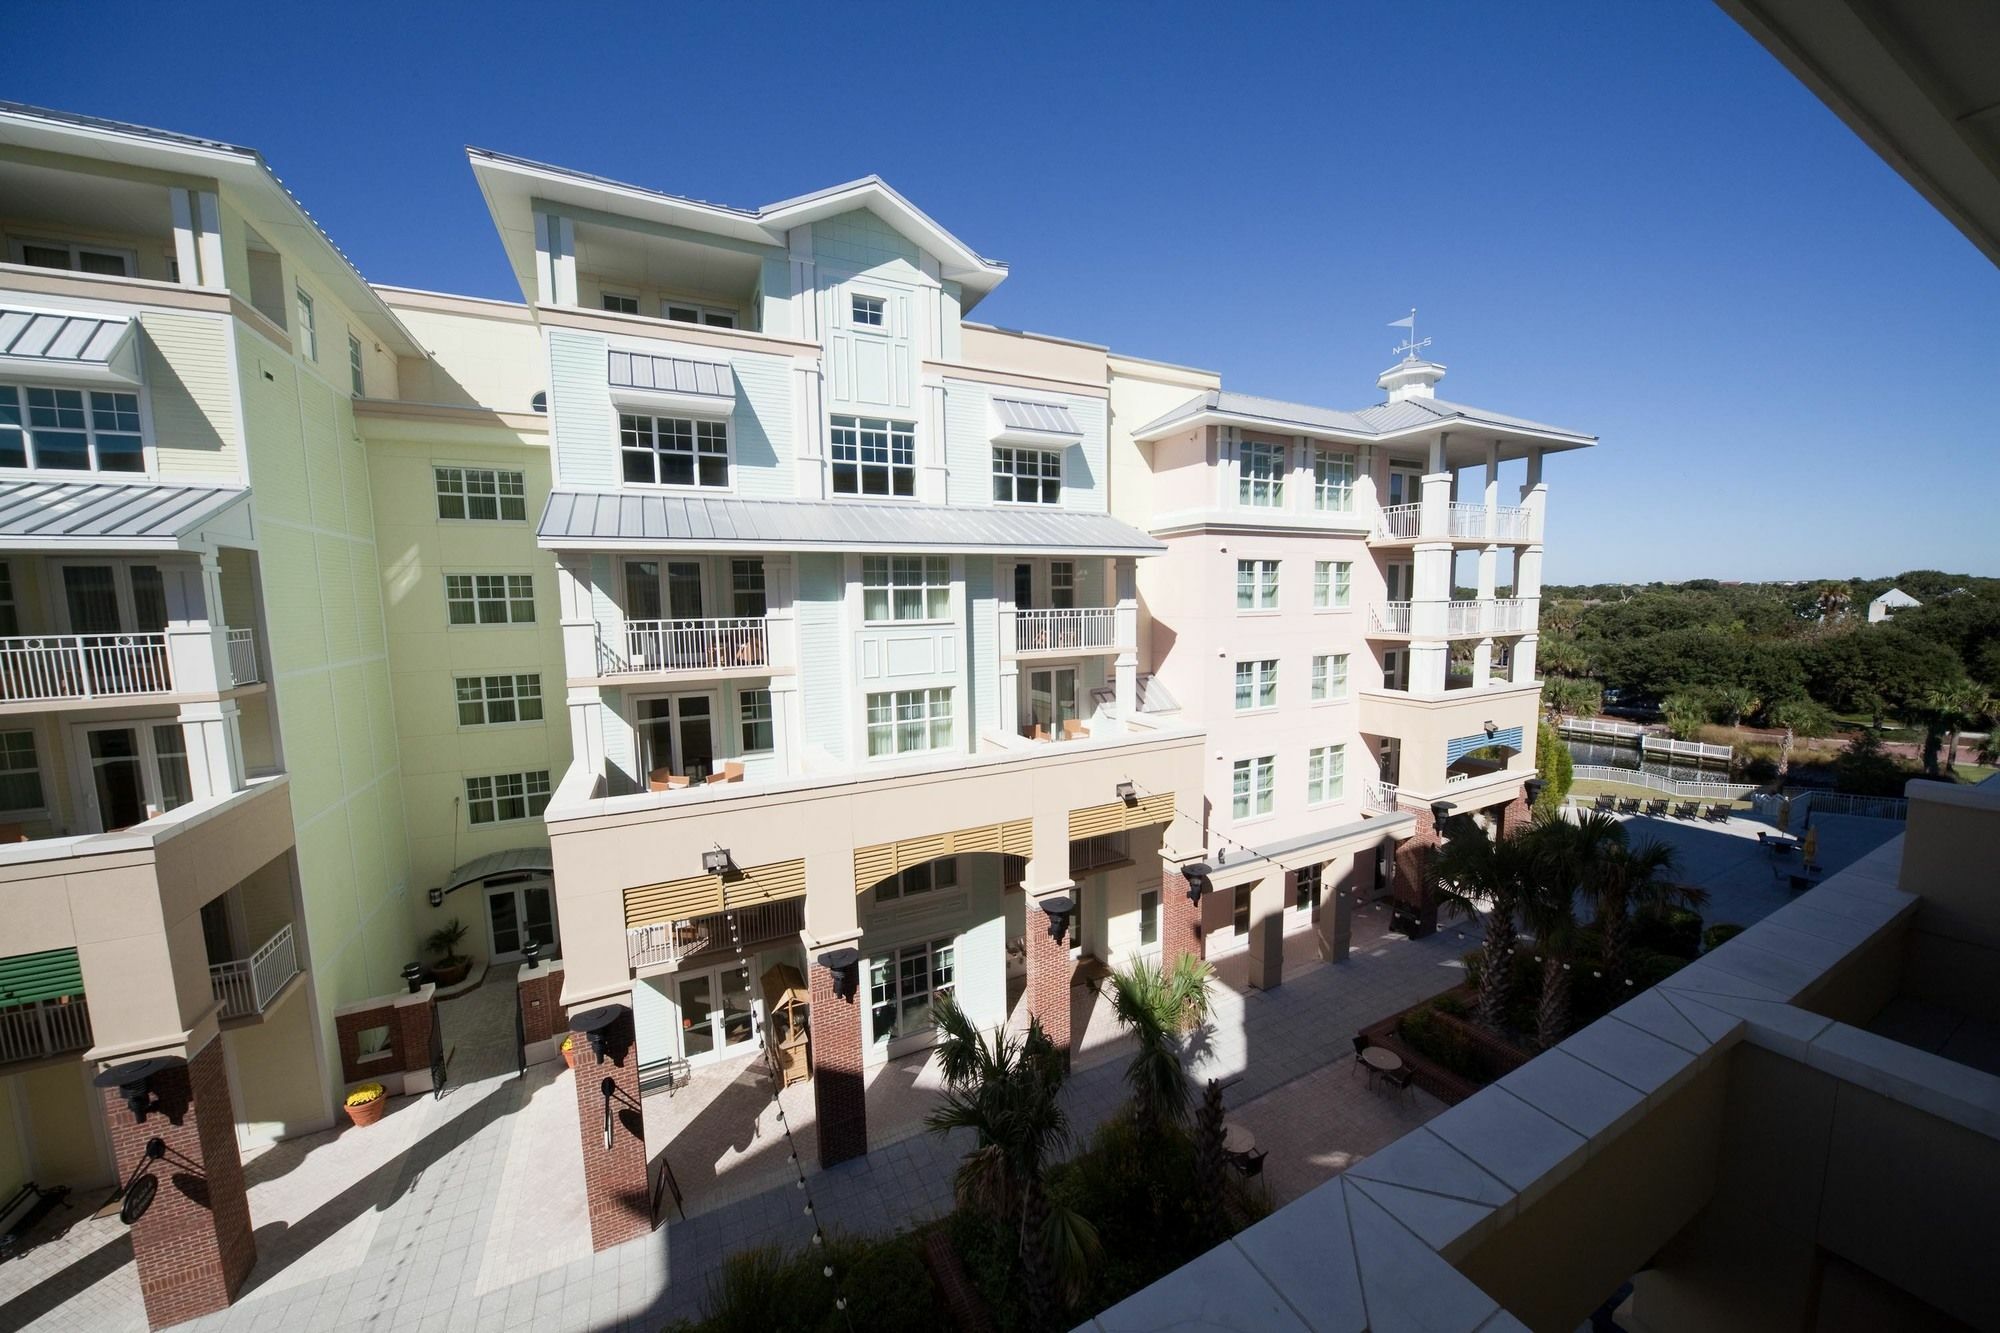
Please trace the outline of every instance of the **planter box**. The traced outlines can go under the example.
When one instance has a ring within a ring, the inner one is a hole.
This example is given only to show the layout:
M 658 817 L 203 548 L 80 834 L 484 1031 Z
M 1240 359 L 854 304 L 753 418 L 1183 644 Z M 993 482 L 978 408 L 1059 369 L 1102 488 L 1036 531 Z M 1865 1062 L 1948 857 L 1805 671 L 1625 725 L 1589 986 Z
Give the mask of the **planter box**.
M 1435 1020 L 1448 1030 L 1467 1038 L 1488 1070 L 1486 1079 L 1474 1080 L 1438 1064 L 1403 1041 L 1397 1034 L 1397 1025 L 1404 1016 L 1432 1004 L 1439 996 L 1432 996 L 1361 1029 L 1361 1033 L 1371 1045 L 1379 1045 L 1397 1054 L 1413 1072 L 1414 1083 L 1449 1105 L 1455 1105 L 1533 1058 L 1533 1054 L 1473 1023 L 1441 1011 L 1434 1011 Z M 1469 988 L 1460 986 L 1439 994 L 1461 994 L 1470 1006 L 1476 998 Z

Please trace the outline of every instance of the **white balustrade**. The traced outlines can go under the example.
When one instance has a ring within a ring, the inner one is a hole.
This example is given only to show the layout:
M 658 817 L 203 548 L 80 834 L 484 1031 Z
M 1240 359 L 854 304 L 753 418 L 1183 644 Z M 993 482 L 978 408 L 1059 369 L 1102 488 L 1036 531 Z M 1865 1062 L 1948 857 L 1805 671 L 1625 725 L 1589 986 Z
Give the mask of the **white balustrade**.
M 1385 782 L 1364 782 L 1366 804 L 1372 808 L 1393 812 L 1398 809 L 1399 793 L 1397 784 Z
M 1446 603 L 1446 634 L 1453 636 L 1468 636 L 1484 632 L 1485 620 L 1482 602 L 1477 600 L 1457 600 Z
M 796 935 L 804 926 L 802 897 L 742 906 L 693 918 L 629 928 L 627 932 L 628 965 L 636 968 L 663 965 L 678 966 L 688 958 L 724 944 L 732 938 L 728 916 L 734 914 L 735 941 L 746 944 Z
M 601 670 L 606 675 L 652 672 L 725 670 L 769 667 L 767 620 L 762 617 L 626 621 L 624 628 L 622 655 L 612 651 L 600 632 Z
M 0 1062 L 37 1059 L 68 1051 L 87 1049 L 93 1042 L 87 1004 L 83 998 L 77 997 L 65 1001 L 51 1000 L 0 1010 Z
M 0 701 L 32 701 L 97 698 L 169 692 L 173 688 L 165 633 L 54 635 L 0 637 Z
M 291 925 L 287 923 L 247 959 L 230 960 L 210 967 L 212 994 L 223 1006 L 222 1017 L 233 1018 L 261 1014 L 285 983 L 299 972 Z
M 1117 647 L 1116 608 L 1063 608 L 1059 609 L 1020 609 L 1015 612 L 1015 652 L 1020 653 L 1062 650 L 1113 649 Z
M 1421 503 L 1409 503 L 1382 507 L 1379 511 L 1378 536 L 1390 539 L 1412 539 L 1421 535 Z
M 1532 539 L 1532 512 L 1526 507 L 1498 507 L 1490 512 L 1483 504 L 1455 501 L 1448 503 L 1445 514 L 1445 532 L 1428 533 L 1423 530 L 1421 503 L 1386 506 L 1378 511 L 1377 539 L 1411 540 L 1429 537 L 1441 540 L 1447 538 L 1463 541 L 1527 541 Z
M 1483 505 L 1460 502 L 1451 502 L 1448 515 L 1451 537 L 1460 539 L 1485 540 L 1489 538 L 1488 513 Z
M 1373 603 L 1370 608 L 1371 630 L 1377 633 L 1407 634 L 1411 631 L 1412 603 L 1408 601 Z
M 1533 605 L 1528 599 L 1500 598 L 1491 601 L 1488 605 L 1488 613 L 1483 627 L 1485 632 L 1499 634 L 1524 633 L 1535 627 L 1530 614 Z
M 1494 512 L 1494 529 L 1491 535 L 1494 541 L 1526 541 L 1532 538 L 1532 515 L 1530 510 L 1524 507 L 1499 507 Z
M 229 628 L 227 632 L 227 650 L 231 675 L 235 685 L 240 686 L 256 683 L 262 679 L 257 655 L 254 630 L 249 628 Z

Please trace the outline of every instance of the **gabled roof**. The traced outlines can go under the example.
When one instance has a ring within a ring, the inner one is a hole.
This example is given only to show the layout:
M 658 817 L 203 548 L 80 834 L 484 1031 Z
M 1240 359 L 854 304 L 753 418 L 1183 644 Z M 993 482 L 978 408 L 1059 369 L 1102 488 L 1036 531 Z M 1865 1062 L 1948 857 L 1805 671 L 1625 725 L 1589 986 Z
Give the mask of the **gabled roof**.
M 1222 390 L 1209 390 L 1134 431 L 1134 440 L 1153 440 L 1196 425 L 1224 424 L 1282 433 L 1296 433 L 1369 443 L 1422 434 L 1456 423 L 1538 438 L 1555 447 L 1581 447 L 1596 443 L 1594 436 L 1518 417 L 1441 400 L 1414 397 L 1350 412 Z

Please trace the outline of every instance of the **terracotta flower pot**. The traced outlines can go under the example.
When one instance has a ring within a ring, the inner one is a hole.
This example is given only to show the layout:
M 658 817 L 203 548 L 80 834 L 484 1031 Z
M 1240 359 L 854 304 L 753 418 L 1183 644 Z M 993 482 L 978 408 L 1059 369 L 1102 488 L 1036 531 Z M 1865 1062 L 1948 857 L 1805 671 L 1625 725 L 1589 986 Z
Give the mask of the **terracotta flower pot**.
M 432 981 L 440 987 L 450 987 L 463 981 L 469 973 L 470 959 L 460 959 L 448 965 L 433 966 L 430 970 Z
M 564 1046 L 561 1051 L 565 1063 L 568 1068 L 574 1069 L 575 1065 L 575 1052 L 573 1048 L 568 1046 Z
M 356 1127 L 366 1127 L 379 1121 L 386 1112 L 388 1099 L 385 1095 L 359 1105 L 345 1105 L 344 1109 Z

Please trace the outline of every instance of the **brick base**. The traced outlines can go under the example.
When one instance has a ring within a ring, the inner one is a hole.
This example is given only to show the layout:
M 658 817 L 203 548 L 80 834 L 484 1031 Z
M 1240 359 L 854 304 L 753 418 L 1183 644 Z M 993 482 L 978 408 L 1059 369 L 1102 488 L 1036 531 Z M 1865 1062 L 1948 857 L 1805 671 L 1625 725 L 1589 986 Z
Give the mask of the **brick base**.
M 1431 882 L 1430 867 L 1435 850 L 1442 842 L 1430 808 L 1405 806 L 1402 812 L 1415 815 L 1416 832 L 1397 846 L 1394 855 L 1395 864 L 1394 895 L 1400 912 L 1414 921 L 1413 933 L 1420 937 L 1434 932 L 1437 924 L 1438 908 Z
M 152 1086 L 159 1108 L 137 1123 L 115 1088 L 103 1090 L 103 1102 L 115 1166 L 122 1183 L 145 1157 L 147 1141 L 157 1137 L 166 1143 L 166 1157 L 149 1165 L 158 1187 L 149 1209 L 129 1231 L 149 1327 L 159 1329 L 226 1308 L 254 1266 L 256 1253 L 220 1037 L 208 1044 L 187 1066 L 154 1076 Z
M 1498 822 L 1502 837 L 1511 837 L 1527 829 L 1532 822 L 1533 815 L 1532 808 L 1524 795 L 1518 795 L 1498 811 Z
M 567 1014 L 560 1002 L 560 995 L 564 973 L 542 962 L 533 972 L 524 970 L 519 974 L 518 998 L 526 1043 L 530 1045 L 560 1038 L 567 1030 Z
M 1034 898 L 1027 901 L 1025 928 L 1026 969 L 1026 997 L 1030 1015 L 1039 1021 L 1044 1031 L 1055 1047 L 1067 1057 L 1071 1046 L 1071 1021 L 1070 994 L 1075 965 L 1070 957 L 1067 933 L 1060 939 L 1051 938 L 1050 921 Z M 1073 919 L 1067 924 L 1073 928 Z
M 810 1043 L 819 1158 L 822 1168 L 868 1153 L 866 1104 L 862 1070 L 862 1049 L 859 992 L 844 999 L 834 993 L 834 974 L 814 961 L 810 967 Z
M 581 1034 L 575 1044 L 574 1082 L 593 1250 L 600 1251 L 650 1233 L 652 1228 L 649 1168 L 639 1090 L 638 1057 L 633 1019 L 628 1007 L 618 1020 L 605 1029 L 603 1057 L 596 1057 Z M 610 1079 L 612 1121 L 609 1147 L 605 1135 L 605 1079 Z
M 1163 966 L 1170 969 L 1181 954 L 1191 954 L 1197 958 L 1205 958 L 1205 941 L 1201 927 L 1201 907 L 1199 901 L 1190 901 L 1188 880 L 1178 870 L 1166 869 L 1162 873 L 1161 890 L 1161 954 Z

